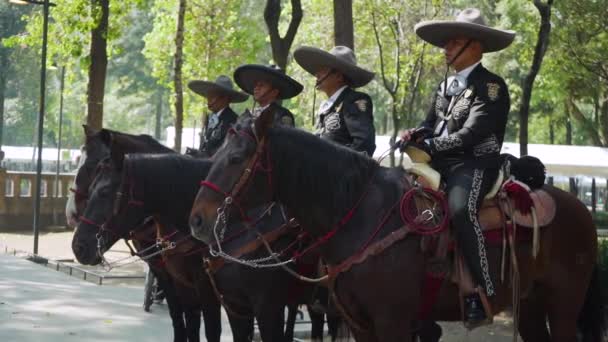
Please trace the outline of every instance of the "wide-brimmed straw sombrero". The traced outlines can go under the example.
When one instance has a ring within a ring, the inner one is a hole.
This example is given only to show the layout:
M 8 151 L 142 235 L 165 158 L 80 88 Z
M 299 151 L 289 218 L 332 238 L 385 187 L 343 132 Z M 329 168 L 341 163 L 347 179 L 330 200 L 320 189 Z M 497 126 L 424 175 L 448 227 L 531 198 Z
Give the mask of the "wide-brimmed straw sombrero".
M 337 46 L 328 52 L 315 47 L 305 46 L 297 48 L 294 52 L 294 57 L 297 63 L 310 74 L 315 75 L 320 68 L 328 67 L 339 71 L 348 78 L 351 87 L 356 88 L 366 85 L 374 78 L 375 74 L 357 65 L 356 57 L 352 49 L 345 46 Z
M 415 25 L 414 30 L 419 37 L 432 45 L 443 48 L 450 39 L 464 37 L 479 41 L 482 45 L 484 53 L 498 51 L 503 49 L 510 45 L 514 39 L 515 35 L 515 31 L 497 29 L 487 26 L 480 10 L 473 8 L 469 8 L 462 11 L 456 16 L 455 20 L 437 20 L 423 21 Z
M 214 93 L 226 95 L 230 98 L 230 102 L 234 103 L 238 103 L 243 102 L 248 99 L 248 95 L 234 89 L 232 81 L 229 77 L 224 75 L 221 75 L 213 82 L 205 80 L 195 80 L 188 83 L 188 87 L 193 91 L 198 94 L 206 98 L 208 97 L 210 93 Z
M 303 86 L 297 81 L 285 74 L 283 70 L 273 65 L 268 66 L 256 64 L 246 64 L 237 68 L 234 73 L 234 79 L 238 86 L 247 93 L 253 95 L 254 91 L 255 83 L 259 81 L 266 81 L 272 84 L 273 88 L 279 90 L 279 99 L 288 99 L 297 95 L 303 90 Z

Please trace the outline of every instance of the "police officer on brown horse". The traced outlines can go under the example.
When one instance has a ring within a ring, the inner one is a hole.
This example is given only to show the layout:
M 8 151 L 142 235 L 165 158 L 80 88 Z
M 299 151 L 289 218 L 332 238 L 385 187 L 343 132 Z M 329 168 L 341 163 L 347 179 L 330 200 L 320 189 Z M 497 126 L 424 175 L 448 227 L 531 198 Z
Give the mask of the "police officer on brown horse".
M 373 104 L 371 99 L 367 94 L 353 90 L 368 84 L 374 77 L 374 73 L 364 69 L 358 66 L 354 52 L 346 46 L 336 46 L 329 52 L 313 47 L 304 46 L 294 50 L 294 58 L 301 67 L 316 77 L 316 88 L 322 90 L 329 98 L 321 104 L 318 112 L 319 118 L 317 125 L 317 131 L 321 138 L 327 139 L 372 156 L 375 149 L 375 131 L 373 119 Z
M 220 75 L 214 82 L 203 80 L 190 81 L 188 85 L 191 90 L 207 99 L 207 107 L 212 113 L 207 119 L 204 126 L 205 130 L 201 138 L 201 152 L 208 157 L 212 156 L 222 144 L 230 126 L 236 122 L 238 116 L 230 107 L 230 103 L 238 103 L 246 101 L 249 96 L 234 89 L 232 82 L 228 76 Z
M 442 82 L 434 94 L 427 116 L 420 126 L 430 134 L 420 134 L 420 128 L 407 130 L 402 136 L 403 141 L 414 140 L 432 156 L 433 167 L 439 171 L 445 181 L 452 226 L 464 260 L 472 276 L 474 290 L 464 297 L 465 322 L 469 328 L 488 322 L 480 296 L 492 297 L 495 293 L 495 287 L 490 275 L 484 238 L 478 219 L 478 212 L 484 198 L 496 180 L 501 163 L 499 156 L 505 132 L 510 104 L 509 93 L 505 81 L 499 76 L 487 70 L 481 63 L 482 54 L 501 50 L 510 45 L 514 38 L 515 32 L 488 27 L 478 9 L 465 9 L 457 15 L 456 20 L 444 21 L 424 21 L 415 25 L 415 32 L 422 39 L 433 45 L 443 48 L 446 62 L 456 73 Z
M 273 111 L 274 124 L 295 127 L 295 122 L 294 115 L 286 108 L 279 104 L 279 101 L 289 99 L 294 97 L 301 93 L 303 86 L 298 82 L 289 76 L 281 69 L 273 65 L 268 66 L 256 64 L 247 64 L 239 67 L 235 70 L 234 77 L 236 84 L 247 93 L 253 96 L 257 106 L 250 112 L 246 111 L 243 116 L 256 118 L 264 111 L 268 110 Z

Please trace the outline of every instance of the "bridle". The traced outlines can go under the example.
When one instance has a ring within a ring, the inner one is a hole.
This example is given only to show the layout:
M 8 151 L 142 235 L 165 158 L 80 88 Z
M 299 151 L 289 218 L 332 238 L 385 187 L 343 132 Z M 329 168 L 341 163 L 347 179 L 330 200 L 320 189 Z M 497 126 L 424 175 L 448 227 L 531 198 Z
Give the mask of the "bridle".
M 252 124 L 252 132 L 230 128 L 229 133 L 242 135 L 251 140 L 256 144 L 256 150 L 254 154 L 247 164 L 243 172 L 233 187 L 230 192 L 223 190 L 216 184 L 210 181 L 201 181 L 200 185 L 208 188 L 224 197 L 223 203 L 217 210 L 217 217 L 213 228 L 213 232 L 215 243 L 209 244 L 209 251 L 212 256 L 217 257 L 221 257 L 230 261 L 255 268 L 267 268 L 284 266 L 294 261 L 293 257 L 283 262 L 278 259 L 282 253 L 277 253 L 267 248 L 270 256 L 251 260 L 246 260 L 233 257 L 229 254 L 223 251 L 222 246 L 228 224 L 228 215 L 230 207 L 233 205 L 237 208 L 246 229 L 254 231 L 260 239 L 264 240 L 266 248 L 268 246 L 261 233 L 254 226 L 258 222 L 277 204 L 269 198 L 268 205 L 256 219 L 251 218 L 241 204 L 240 197 L 251 183 L 258 171 L 266 173 L 267 183 L 271 194 L 273 189 L 272 168 L 270 150 L 267 146 L 267 138 L 263 136 L 260 140 L 255 133 L 255 129 Z M 288 220 L 284 212 L 283 214 L 286 223 Z M 269 264 L 270 261 L 276 261 Z

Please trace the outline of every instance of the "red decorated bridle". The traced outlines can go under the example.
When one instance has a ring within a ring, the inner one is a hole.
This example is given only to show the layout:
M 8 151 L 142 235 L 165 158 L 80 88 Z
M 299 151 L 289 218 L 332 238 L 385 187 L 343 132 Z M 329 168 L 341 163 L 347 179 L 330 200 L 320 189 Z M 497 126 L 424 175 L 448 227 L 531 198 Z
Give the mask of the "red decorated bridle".
M 210 181 L 201 181 L 200 185 L 208 188 L 224 197 L 223 203 L 217 210 L 218 214 L 213 229 L 215 244 L 210 243 L 210 254 L 213 256 L 219 256 L 236 261 L 222 251 L 221 243 L 223 242 L 228 223 L 228 210 L 232 204 L 237 208 L 246 229 L 254 229 L 254 224 L 261 218 L 252 219 L 240 203 L 239 199 L 247 188 L 258 171 L 266 173 L 267 177 L 268 186 L 271 192 L 273 187 L 271 158 L 270 151 L 267 147 L 267 141 L 265 136 L 259 139 L 255 133 L 255 129 L 252 124 L 252 132 L 230 128 L 229 134 L 239 134 L 253 141 L 257 146 L 254 154 L 247 164 L 243 172 L 235 184 L 230 192 L 222 190 L 218 185 Z M 268 211 L 276 204 L 269 199 L 269 206 L 264 212 Z M 274 265 L 264 265 L 264 267 L 279 266 L 289 262 L 281 262 Z M 271 258 L 275 258 L 276 254 L 271 252 Z M 217 250 L 211 248 L 212 245 L 216 246 Z M 257 267 L 261 267 L 259 263 Z

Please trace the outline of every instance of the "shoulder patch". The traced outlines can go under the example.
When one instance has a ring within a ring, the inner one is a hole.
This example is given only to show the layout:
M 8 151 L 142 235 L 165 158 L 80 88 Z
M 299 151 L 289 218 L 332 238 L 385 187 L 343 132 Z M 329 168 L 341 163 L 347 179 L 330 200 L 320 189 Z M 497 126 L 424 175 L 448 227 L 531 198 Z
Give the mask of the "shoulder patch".
M 360 111 L 364 112 L 367 110 L 368 102 L 366 99 L 361 99 L 354 102 L 357 107 Z
M 294 124 L 293 120 L 290 116 L 286 115 L 285 115 L 281 118 L 281 122 L 283 125 L 294 126 Z
M 487 92 L 488 96 L 491 101 L 496 101 L 499 97 L 500 85 L 497 83 L 488 83 L 486 84 L 487 88 Z

